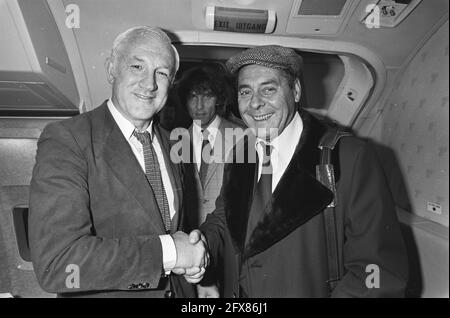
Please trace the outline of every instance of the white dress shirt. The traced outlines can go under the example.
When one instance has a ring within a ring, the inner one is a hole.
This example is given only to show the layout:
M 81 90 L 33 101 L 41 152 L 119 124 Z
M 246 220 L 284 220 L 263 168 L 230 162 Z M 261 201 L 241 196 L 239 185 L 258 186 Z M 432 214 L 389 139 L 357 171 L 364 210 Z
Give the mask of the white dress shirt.
M 272 140 L 271 144 L 273 147 L 270 158 L 273 170 L 272 179 L 272 193 L 273 193 L 292 158 L 303 130 L 303 123 L 297 111 L 291 121 L 281 134 Z M 258 154 L 258 158 L 263 158 L 263 146 L 266 142 L 264 140 L 257 138 L 255 145 L 256 150 Z M 258 160 L 258 182 L 261 176 L 262 164 L 262 160 Z
M 142 144 L 139 141 L 133 134 L 136 127 L 121 114 L 114 105 L 111 100 L 108 100 L 107 105 L 109 110 L 131 148 L 142 169 L 145 174 L 145 164 Z M 156 153 L 160 168 L 164 188 L 167 197 L 171 220 L 176 212 L 174 202 L 174 194 L 172 186 L 162 150 L 158 138 L 153 138 L 153 146 Z M 161 241 L 163 254 L 163 264 L 166 275 L 172 270 L 176 263 L 177 255 L 174 241 L 170 235 L 160 235 L 159 237 Z M 146 130 L 153 136 L 152 127 L 153 122 L 152 121 Z
M 202 149 L 203 137 L 202 129 L 200 125 L 200 121 L 194 120 L 193 125 L 193 143 L 194 161 L 197 165 L 198 171 L 200 171 L 201 161 L 201 153 Z M 213 149 L 214 144 L 221 121 L 221 117 L 217 114 L 215 118 L 208 126 L 206 129 L 209 131 L 208 140 L 211 146 L 211 149 Z

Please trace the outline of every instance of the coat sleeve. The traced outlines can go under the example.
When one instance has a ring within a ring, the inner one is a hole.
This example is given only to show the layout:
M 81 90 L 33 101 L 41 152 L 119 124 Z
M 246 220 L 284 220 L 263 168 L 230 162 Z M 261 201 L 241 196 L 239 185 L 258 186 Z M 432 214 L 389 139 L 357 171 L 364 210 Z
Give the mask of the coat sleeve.
M 204 223 L 200 227 L 200 229 L 205 236 L 207 241 L 210 258 L 210 265 L 201 283 L 202 285 L 206 286 L 217 283 L 217 271 L 223 259 L 224 241 L 225 232 L 227 229 L 223 195 L 223 186 L 221 192 L 217 198 L 215 204 L 215 209 L 212 213 L 208 214 Z M 224 168 L 227 169 L 227 164 Z
M 48 125 L 43 132 L 38 143 L 38 149 L 30 189 L 29 241 L 34 269 L 39 283 L 44 290 L 55 293 L 112 290 L 127 290 L 131 284 L 145 283 L 146 288 L 156 288 L 162 273 L 162 247 L 158 235 L 131 236 L 122 238 L 107 238 L 96 235 L 93 217 L 91 213 L 88 180 L 89 166 L 84 154 L 70 130 L 60 123 Z
M 341 201 L 344 206 L 345 214 L 343 227 L 344 231 L 343 255 L 344 273 L 343 279 L 339 282 L 332 295 L 334 297 L 403 297 L 405 291 L 408 275 L 408 269 L 406 251 L 395 211 L 394 203 L 382 168 L 375 152 L 367 141 L 360 149 L 352 167 L 348 197 L 348 203 Z

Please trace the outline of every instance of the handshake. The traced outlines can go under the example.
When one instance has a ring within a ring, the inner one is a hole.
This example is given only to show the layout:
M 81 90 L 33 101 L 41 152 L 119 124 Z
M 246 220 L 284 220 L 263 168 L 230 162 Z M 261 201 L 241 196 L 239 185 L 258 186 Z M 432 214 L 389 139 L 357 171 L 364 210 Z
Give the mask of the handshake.
M 198 230 L 193 230 L 189 235 L 180 231 L 171 235 L 175 244 L 177 254 L 177 258 L 175 266 L 172 270 L 173 274 L 183 275 L 188 282 L 194 284 L 199 283 L 202 279 L 209 264 L 209 254 L 207 250 L 207 244 L 206 239 L 202 233 Z

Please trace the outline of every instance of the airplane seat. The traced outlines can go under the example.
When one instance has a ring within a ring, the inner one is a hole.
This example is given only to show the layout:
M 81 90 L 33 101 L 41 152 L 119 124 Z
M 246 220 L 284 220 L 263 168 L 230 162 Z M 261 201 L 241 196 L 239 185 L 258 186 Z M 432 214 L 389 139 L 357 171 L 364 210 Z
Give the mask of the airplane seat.
M 37 147 L 37 143 L 41 130 L 37 128 L 22 128 L 0 127 L 0 132 L 0 294 L 9 293 L 15 297 L 53 297 L 53 295 L 45 292 L 38 285 L 30 258 L 27 231 L 29 188 L 32 170 L 35 162 L 35 155 Z
M 447 20 L 424 44 L 408 62 L 400 69 L 383 107 L 382 112 L 373 126 L 369 137 L 394 152 L 378 151 L 396 203 L 409 256 L 410 266 L 410 280 L 407 297 L 449 297 L 449 171 L 448 167 L 449 157 L 448 141 L 449 137 L 449 90 L 449 25 Z

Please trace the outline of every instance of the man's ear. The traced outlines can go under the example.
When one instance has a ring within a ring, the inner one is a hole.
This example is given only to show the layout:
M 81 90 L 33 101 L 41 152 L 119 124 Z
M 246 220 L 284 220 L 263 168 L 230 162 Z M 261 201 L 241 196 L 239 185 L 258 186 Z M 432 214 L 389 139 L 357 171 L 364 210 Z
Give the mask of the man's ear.
M 295 102 L 299 102 L 300 101 L 301 93 L 301 87 L 300 80 L 297 78 L 294 83 L 294 96 Z
M 114 80 L 116 76 L 115 71 L 115 67 L 111 57 L 108 57 L 105 61 L 105 66 L 107 74 L 107 79 L 110 84 L 113 84 Z

